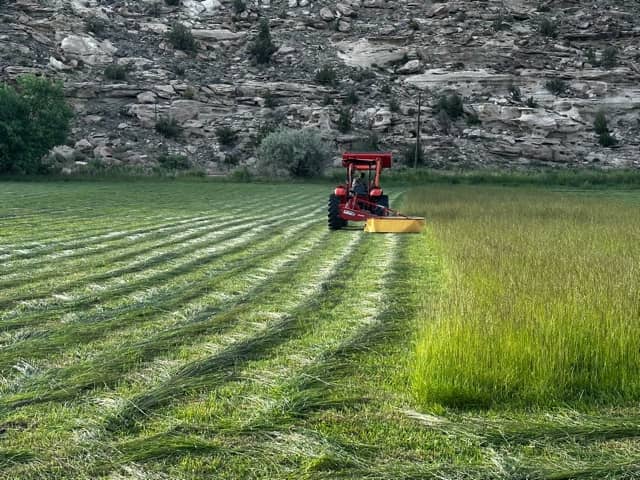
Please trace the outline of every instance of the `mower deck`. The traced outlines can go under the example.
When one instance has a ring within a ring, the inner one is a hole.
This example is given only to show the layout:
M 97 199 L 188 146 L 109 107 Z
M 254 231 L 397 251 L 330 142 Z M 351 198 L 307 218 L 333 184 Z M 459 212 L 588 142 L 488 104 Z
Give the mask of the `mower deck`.
M 385 217 L 373 217 L 366 220 L 364 231 L 371 233 L 420 233 L 425 224 L 425 219 L 421 217 L 387 216 Z

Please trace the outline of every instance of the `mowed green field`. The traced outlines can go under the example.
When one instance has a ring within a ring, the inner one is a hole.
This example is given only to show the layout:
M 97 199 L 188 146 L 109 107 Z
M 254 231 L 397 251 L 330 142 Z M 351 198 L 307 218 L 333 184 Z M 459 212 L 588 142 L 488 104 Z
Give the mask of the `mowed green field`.
M 463 205 L 495 197 L 495 190 L 442 187 L 407 193 L 407 208 L 427 214 L 430 227 L 421 235 L 365 235 L 359 228 L 330 233 L 326 226 L 326 202 L 330 185 L 240 185 L 201 182 L 61 183 L 4 183 L 0 183 L 0 478 L 150 478 L 634 478 L 640 474 L 640 410 L 631 403 L 634 393 L 600 397 L 601 403 L 542 403 L 502 391 L 500 406 L 461 409 L 436 395 L 443 379 L 426 377 L 424 332 L 427 324 L 442 325 L 442 292 L 453 285 L 443 266 L 456 264 L 455 251 L 444 249 L 452 218 L 457 220 L 458 236 L 472 231 Z M 638 194 L 609 192 L 596 199 L 616 211 L 625 206 L 638 206 Z M 524 196 L 534 203 L 559 193 L 540 190 Z M 592 201 L 595 194 L 573 192 L 560 195 Z

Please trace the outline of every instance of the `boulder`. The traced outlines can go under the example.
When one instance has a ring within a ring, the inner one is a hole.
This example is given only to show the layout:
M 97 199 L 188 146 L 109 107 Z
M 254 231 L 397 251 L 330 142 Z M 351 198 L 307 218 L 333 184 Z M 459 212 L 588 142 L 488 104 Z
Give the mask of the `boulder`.
M 412 74 L 419 73 L 422 69 L 422 65 L 420 60 L 414 59 L 416 60 L 411 60 L 406 63 L 396 70 L 397 73 L 402 74 Z
M 110 63 L 113 61 L 113 55 L 117 50 L 109 40 L 99 41 L 90 36 L 82 35 L 71 35 L 64 38 L 61 42 L 60 47 L 65 57 L 80 60 L 90 65 L 94 65 Z
M 337 55 L 346 65 L 354 67 L 370 67 L 374 64 L 381 66 L 396 62 L 404 57 L 408 53 L 409 49 L 405 47 L 398 46 L 392 43 L 382 42 L 371 42 L 365 38 L 354 42 L 346 41 L 337 44 Z
M 327 7 L 323 7 L 320 11 L 319 14 L 322 20 L 329 22 L 330 21 L 334 20 L 335 16 L 335 15 L 332 10 Z

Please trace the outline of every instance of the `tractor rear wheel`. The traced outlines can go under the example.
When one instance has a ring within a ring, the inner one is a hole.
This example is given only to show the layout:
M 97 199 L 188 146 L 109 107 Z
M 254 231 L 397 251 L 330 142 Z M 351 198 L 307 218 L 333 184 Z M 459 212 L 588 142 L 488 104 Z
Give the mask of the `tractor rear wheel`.
M 340 198 L 335 195 L 336 194 L 331 194 L 329 198 L 328 205 L 328 223 L 329 229 L 333 230 L 337 230 L 342 228 L 342 227 L 346 226 L 347 222 L 339 216 L 340 210 Z

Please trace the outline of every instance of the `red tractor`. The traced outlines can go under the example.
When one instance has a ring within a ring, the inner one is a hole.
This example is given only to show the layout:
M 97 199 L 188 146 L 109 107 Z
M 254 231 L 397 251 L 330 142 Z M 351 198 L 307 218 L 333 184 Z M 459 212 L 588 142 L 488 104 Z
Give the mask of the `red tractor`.
M 347 169 L 346 183 L 337 186 L 329 198 L 328 207 L 328 223 L 330 229 L 336 230 L 346 226 L 348 221 L 365 221 L 373 216 L 389 216 L 389 207 L 388 196 L 384 194 L 380 184 L 380 175 L 383 169 L 391 167 L 392 154 L 387 152 L 361 153 L 347 152 L 342 155 L 342 165 Z
M 418 217 L 409 217 L 389 208 L 388 196 L 384 194 L 380 184 L 380 176 L 383 169 L 392 167 L 392 152 L 369 152 L 365 153 L 345 152 L 342 157 L 342 165 L 347 169 L 346 183 L 337 186 L 329 198 L 328 205 L 328 224 L 330 229 L 337 230 L 346 226 L 348 221 L 366 222 L 365 231 L 372 232 L 420 232 L 424 224 L 424 218 Z

